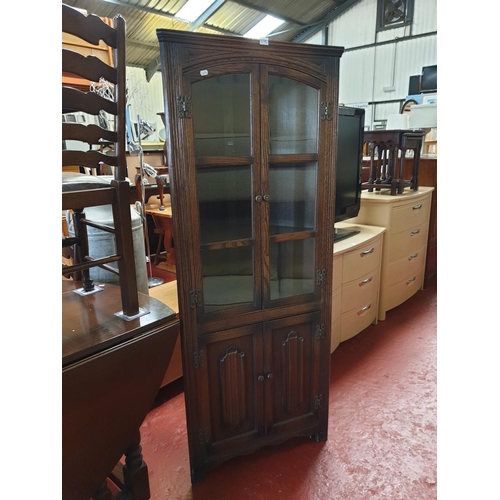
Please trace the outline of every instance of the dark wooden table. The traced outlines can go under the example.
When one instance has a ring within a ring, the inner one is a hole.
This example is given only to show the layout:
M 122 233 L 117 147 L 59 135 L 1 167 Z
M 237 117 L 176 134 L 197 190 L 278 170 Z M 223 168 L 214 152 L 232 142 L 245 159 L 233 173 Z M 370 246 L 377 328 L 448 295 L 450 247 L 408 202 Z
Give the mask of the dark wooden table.
M 92 498 L 110 498 L 106 484 L 108 476 L 112 478 L 119 488 L 132 494 L 135 500 L 150 499 L 147 467 L 141 453 L 139 428 L 151 408 L 169 364 L 179 331 L 179 323 L 175 312 L 160 301 L 139 293 L 139 306 L 148 313 L 127 322 L 113 314 L 121 309 L 119 286 L 106 284 L 103 291 L 82 297 L 72 291 L 80 285 L 63 280 L 62 310 L 62 498 L 69 500 L 88 500 Z M 126 464 L 119 464 L 124 455 Z
M 419 182 L 419 172 L 420 152 L 425 134 L 423 130 L 378 130 L 364 132 L 364 143 L 369 143 L 370 165 L 369 178 L 362 186 L 369 191 L 384 189 L 390 189 L 391 195 L 402 194 L 406 186 L 413 190 L 418 190 Z M 406 180 L 404 166 L 406 153 L 409 149 L 413 151 L 411 178 Z

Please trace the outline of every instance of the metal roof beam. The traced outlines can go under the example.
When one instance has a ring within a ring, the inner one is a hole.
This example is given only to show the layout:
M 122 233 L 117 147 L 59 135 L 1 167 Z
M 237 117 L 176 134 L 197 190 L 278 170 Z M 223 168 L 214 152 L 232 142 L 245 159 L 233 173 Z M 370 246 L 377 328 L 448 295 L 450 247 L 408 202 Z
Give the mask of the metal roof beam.
M 360 0 L 347 0 L 335 9 L 319 20 L 307 28 L 293 39 L 292 41 L 298 43 L 302 42 L 318 31 L 322 26 L 327 24 L 339 16 L 359 1 Z
M 305 26 L 305 23 L 296 19 L 290 18 L 288 17 L 268 9 L 263 8 L 245 0 L 231 0 L 232 2 L 247 8 L 260 12 L 264 13 L 264 14 L 279 18 L 286 22 L 301 26 Z
M 118 0 L 101 0 L 103 1 L 121 6 L 126 8 L 143 11 L 144 12 L 157 15 L 162 16 L 173 19 L 176 19 L 174 15 L 160 10 L 144 7 L 134 4 L 132 4 Z
M 194 31 L 201 26 L 204 25 L 207 20 L 224 4 L 226 0 L 216 0 L 213 4 L 208 7 L 200 16 L 187 27 L 187 31 Z
M 160 56 L 158 56 L 152 61 L 144 68 L 146 75 L 146 80 L 149 82 L 154 75 L 161 67 Z
M 137 45 L 139 45 L 152 48 L 158 48 L 158 42 L 154 43 L 155 42 L 148 42 L 141 40 L 130 38 L 127 37 L 126 39 L 126 43 L 131 43 Z

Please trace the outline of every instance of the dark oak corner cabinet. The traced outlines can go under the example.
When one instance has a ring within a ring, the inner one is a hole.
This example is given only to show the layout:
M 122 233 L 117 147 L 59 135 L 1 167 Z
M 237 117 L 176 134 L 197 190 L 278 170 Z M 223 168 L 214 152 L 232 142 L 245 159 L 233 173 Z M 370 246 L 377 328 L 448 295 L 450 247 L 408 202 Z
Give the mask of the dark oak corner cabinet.
M 181 322 L 184 383 L 192 483 L 203 482 L 206 470 L 229 458 L 302 434 L 323 442 L 327 438 L 334 210 L 334 171 L 336 147 L 339 60 L 344 48 L 255 40 L 159 29 L 167 134 L 166 143 L 171 187 L 179 305 Z

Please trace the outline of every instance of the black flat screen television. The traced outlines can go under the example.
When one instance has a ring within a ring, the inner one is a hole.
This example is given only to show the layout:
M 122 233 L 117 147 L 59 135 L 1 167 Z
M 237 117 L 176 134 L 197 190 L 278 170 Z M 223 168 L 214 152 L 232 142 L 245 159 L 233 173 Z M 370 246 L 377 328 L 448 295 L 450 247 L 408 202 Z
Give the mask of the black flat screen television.
M 365 109 L 339 106 L 338 122 L 336 185 L 335 214 L 335 223 L 343 221 L 357 216 L 359 212 L 361 199 L 361 181 L 362 151 L 364 139 L 364 129 Z M 336 242 L 360 232 L 347 228 L 335 228 L 334 241 Z
M 427 66 L 422 68 L 421 87 L 421 93 L 430 92 L 437 92 L 437 64 L 432 66 Z

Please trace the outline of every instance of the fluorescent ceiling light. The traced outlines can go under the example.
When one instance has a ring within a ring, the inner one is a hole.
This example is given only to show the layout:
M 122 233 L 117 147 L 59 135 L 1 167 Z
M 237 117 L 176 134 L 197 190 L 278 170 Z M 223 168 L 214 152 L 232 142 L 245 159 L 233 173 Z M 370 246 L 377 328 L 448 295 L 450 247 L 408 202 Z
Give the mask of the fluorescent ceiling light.
M 286 22 L 270 15 L 268 15 L 264 18 L 246 33 L 243 36 L 247 38 L 254 38 L 259 39 L 266 36 L 279 26 Z
M 175 15 L 176 18 L 186 21 L 190 22 L 194 22 L 199 16 L 213 4 L 215 0 L 189 0 Z

